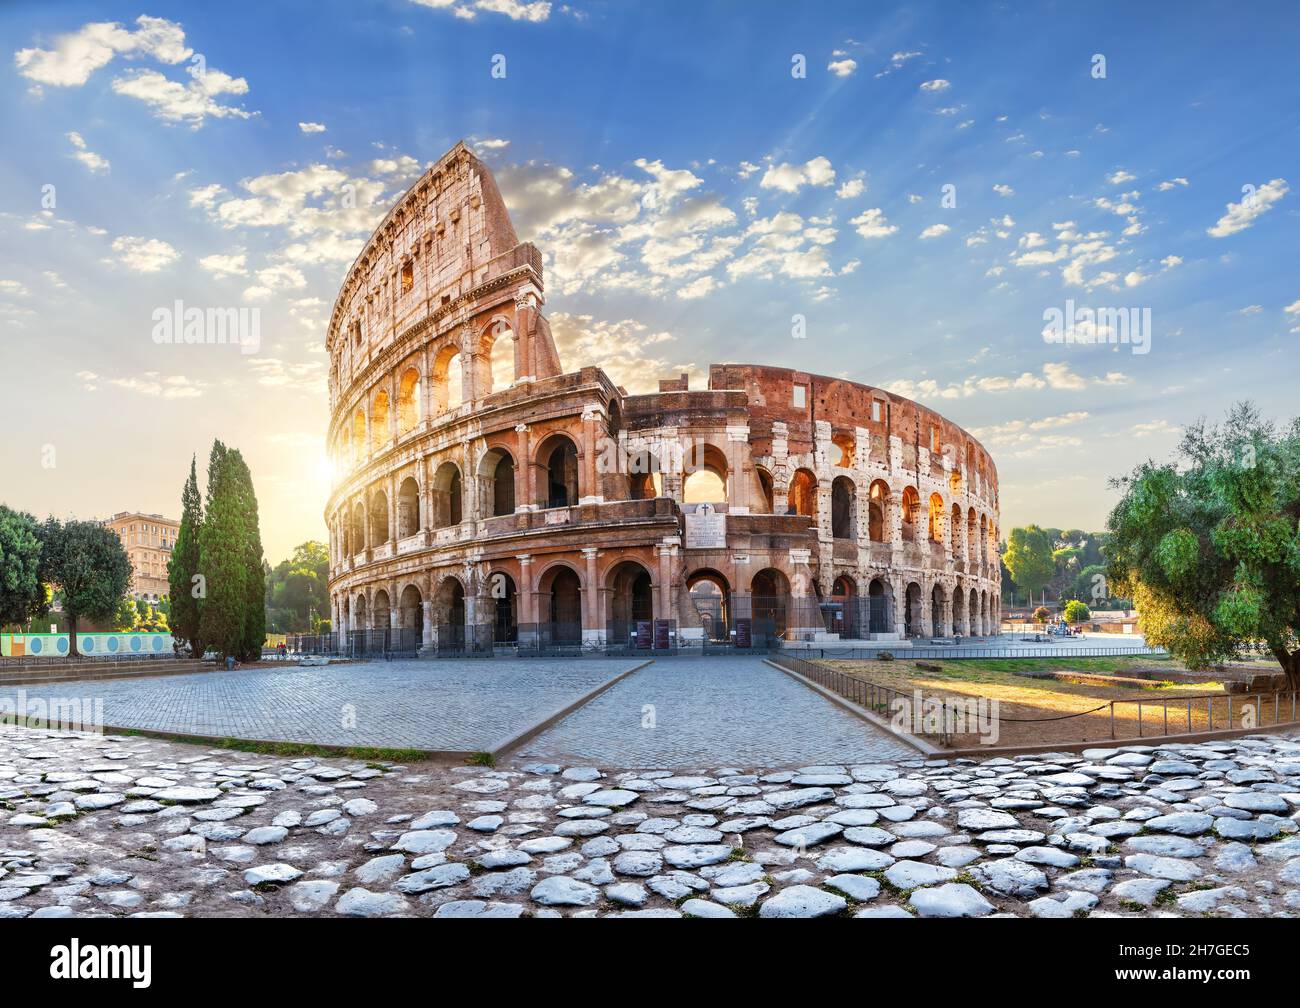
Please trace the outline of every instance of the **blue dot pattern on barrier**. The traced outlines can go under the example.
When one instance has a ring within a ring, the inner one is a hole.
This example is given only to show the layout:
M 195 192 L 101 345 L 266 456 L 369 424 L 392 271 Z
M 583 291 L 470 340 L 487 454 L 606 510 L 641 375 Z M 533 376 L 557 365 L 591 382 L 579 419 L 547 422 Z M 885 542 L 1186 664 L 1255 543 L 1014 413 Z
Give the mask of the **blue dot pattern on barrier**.
M 60 636 L 57 640 L 56 645 L 56 649 L 59 654 L 67 654 L 69 650 L 69 642 L 68 638 L 64 636 Z
M 43 646 L 42 640 L 38 637 L 34 637 L 29 640 L 28 649 L 31 654 L 36 655 L 41 653 Z

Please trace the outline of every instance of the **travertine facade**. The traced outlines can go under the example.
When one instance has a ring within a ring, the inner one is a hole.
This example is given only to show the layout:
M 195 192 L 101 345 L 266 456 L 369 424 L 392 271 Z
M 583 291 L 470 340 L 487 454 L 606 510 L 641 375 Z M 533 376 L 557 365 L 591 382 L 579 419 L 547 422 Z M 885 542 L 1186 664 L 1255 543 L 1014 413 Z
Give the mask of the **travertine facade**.
M 349 272 L 334 307 L 329 329 L 331 423 L 328 436 L 338 475 L 325 513 L 330 532 L 332 613 L 336 630 L 408 628 L 428 646 L 472 627 L 505 645 L 535 631 L 597 639 L 653 619 L 673 620 L 682 634 L 724 639 L 745 616 L 769 623 L 781 637 L 985 634 L 996 631 L 999 593 L 997 479 L 991 458 L 973 438 L 938 414 L 881 389 L 785 369 L 735 364 L 712 365 L 707 390 L 689 390 L 685 378 L 663 381 L 657 394 L 629 395 L 596 366 L 564 372 L 545 318 L 541 254 L 517 238 L 492 176 L 464 145 L 457 145 L 406 194 L 373 235 Z
M 130 590 L 133 598 L 156 602 L 169 595 L 169 582 L 168 565 L 179 529 L 179 521 L 158 515 L 135 512 L 122 512 L 105 521 L 104 525 L 117 534 L 131 562 L 133 574 Z

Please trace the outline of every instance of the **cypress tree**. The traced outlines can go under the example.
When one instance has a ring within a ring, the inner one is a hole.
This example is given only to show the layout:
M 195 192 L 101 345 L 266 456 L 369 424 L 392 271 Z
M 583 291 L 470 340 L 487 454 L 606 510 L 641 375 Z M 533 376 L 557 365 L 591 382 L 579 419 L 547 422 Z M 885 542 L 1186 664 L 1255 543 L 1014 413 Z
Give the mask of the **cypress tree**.
M 220 440 L 214 442 L 209 461 L 205 514 L 200 535 L 200 555 L 199 572 L 205 581 L 206 595 L 200 606 L 200 634 L 202 639 L 217 652 L 220 661 L 231 655 L 238 657 L 243 653 L 246 608 L 249 591 L 247 584 L 249 539 L 242 490 L 231 458 L 232 454 Z
M 233 482 L 236 487 L 244 520 L 244 540 L 243 559 L 246 589 L 239 656 L 241 661 L 251 661 L 259 659 L 266 636 L 265 592 L 266 571 L 261 540 L 257 499 L 252 482 L 251 473 L 240 452 L 232 449 L 228 456 Z
M 202 504 L 197 484 L 195 460 L 192 456 L 190 473 L 183 490 L 181 523 L 168 565 L 171 613 L 170 620 L 173 635 L 182 647 L 188 647 L 192 657 L 200 658 L 204 652 L 200 628 L 202 581 L 196 581 L 195 575 L 199 573 L 200 555 L 200 538 L 203 519 Z

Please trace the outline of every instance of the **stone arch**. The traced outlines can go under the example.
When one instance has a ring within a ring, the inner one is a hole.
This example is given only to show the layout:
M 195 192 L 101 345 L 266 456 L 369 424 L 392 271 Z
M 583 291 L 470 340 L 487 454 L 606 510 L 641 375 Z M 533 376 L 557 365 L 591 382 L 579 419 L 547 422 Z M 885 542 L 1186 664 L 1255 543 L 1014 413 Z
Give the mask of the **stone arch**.
M 483 615 L 485 621 L 493 627 L 493 639 L 496 644 L 515 644 L 518 640 L 519 597 L 517 584 L 508 572 L 498 569 L 490 572 L 487 579 L 487 596 L 485 603 L 487 610 Z
M 387 542 L 389 538 L 389 516 L 387 496 L 382 489 L 375 489 L 371 496 L 369 508 L 369 541 L 374 545 Z
M 399 596 L 398 625 L 408 635 L 412 634 L 417 647 L 423 643 L 423 614 L 424 604 L 422 594 L 418 586 L 409 582 L 402 590 Z
M 384 630 L 390 628 L 390 601 L 388 593 L 385 589 L 381 588 L 375 591 L 371 609 L 371 628 L 377 630 Z
M 916 487 L 910 485 L 904 488 L 901 504 L 901 522 L 902 540 L 914 543 L 916 539 L 916 529 L 919 521 L 920 497 Z
M 511 387 L 517 377 L 515 369 L 515 335 L 510 321 L 503 316 L 494 316 L 484 327 L 479 340 L 479 357 L 484 363 L 483 390 L 485 394 Z
M 638 560 L 624 559 L 613 565 L 607 573 L 605 581 L 607 600 L 605 616 L 607 620 L 622 627 L 619 632 L 625 635 L 629 626 L 635 630 L 635 622 L 653 620 L 654 583 L 649 569 Z
M 419 372 L 415 367 L 409 367 L 403 371 L 399 380 L 398 391 L 398 435 L 402 435 L 414 429 L 421 419 L 421 380 Z
M 952 600 L 952 618 L 953 622 L 952 631 L 954 635 L 969 635 L 969 629 L 966 625 L 965 599 L 966 593 L 958 584 L 953 593 Z
M 576 506 L 580 498 L 579 465 L 577 446 L 567 434 L 556 432 L 543 439 L 537 450 L 536 463 L 540 468 L 542 474 L 540 499 L 537 503 L 544 508 L 552 508 Z
M 459 525 L 463 518 L 463 482 L 459 468 L 454 462 L 444 461 L 435 472 L 431 486 L 432 505 L 433 509 L 432 528 L 437 529 Z
M 769 567 L 754 573 L 750 583 L 752 614 L 754 619 L 770 627 L 772 634 L 783 638 L 788 628 L 791 604 L 790 581 L 782 571 Z
M 945 593 L 942 585 L 937 583 L 932 588 L 930 602 L 930 619 L 931 635 L 936 636 L 945 636 L 944 606 L 946 599 Z
M 868 633 L 881 634 L 891 632 L 894 620 L 893 595 L 892 586 L 886 578 L 876 577 L 868 583 Z
M 962 487 L 962 479 L 960 473 L 955 467 L 950 474 L 949 483 L 951 493 L 955 496 L 961 493 Z
M 817 504 L 816 500 L 817 486 L 816 476 L 807 468 L 798 468 L 791 479 L 788 496 L 788 514 L 806 516 L 816 518 Z
M 831 592 L 831 601 L 833 605 L 831 631 L 840 633 L 842 637 L 857 639 L 862 637 L 857 581 L 849 574 L 840 574 L 833 580 Z
M 731 587 L 725 575 L 713 568 L 699 568 L 685 578 L 686 592 L 687 618 L 701 629 L 704 640 L 718 642 L 729 641 L 732 618 L 732 606 Z
M 350 510 L 352 552 L 354 556 L 362 554 L 366 547 L 365 512 L 360 502 L 354 502 Z
M 904 634 L 908 637 L 918 636 L 922 633 L 923 619 L 923 595 L 921 587 L 916 581 L 906 583 L 904 605 Z
M 463 637 L 466 620 L 466 591 L 462 580 L 454 574 L 444 574 L 437 582 L 432 595 L 433 620 L 438 629 L 440 647 L 463 643 Z
M 459 346 L 453 342 L 449 342 L 438 351 L 434 359 L 432 373 L 431 387 L 434 403 L 434 412 L 439 415 L 458 408 L 463 400 L 463 360 Z
M 836 539 L 857 539 L 857 516 L 856 487 L 852 479 L 846 476 L 835 477 L 832 486 L 831 514 L 832 520 L 832 537 Z
M 871 483 L 869 490 L 868 517 L 869 540 L 877 542 L 886 542 L 888 533 L 887 512 L 890 491 L 889 486 L 885 481 L 877 479 Z
M 359 406 L 354 413 L 352 423 L 352 440 L 354 455 L 354 461 L 359 461 L 366 457 L 368 441 L 367 430 L 367 419 L 363 409 Z
M 397 535 L 399 539 L 418 533 L 422 527 L 419 484 L 414 477 L 408 476 L 400 483 L 397 501 Z
M 381 388 L 374 397 L 371 408 L 370 441 L 370 450 L 372 454 L 376 454 L 386 448 L 391 437 L 389 428 L 390 404 L 387 390 Z
M 943 542 L 944 503 L 942 497 L 937 493 L 932 493 L 929 501 L 928 516 L 928 539 L 933 542 Z
M 712 443 L 693 444 L 685 455 L 684 478 L 682 488 L 684 503 L 724 503 L 728 498 L 729 471 L 725 452 Z
M 977 636 L 982 634 L 979 621 L 980 617 L 979 592 L 973 586 L 969 591 L 969 599 L 968 618 L 970 622 L 971 634 Z
M 355 601 L 352 607 L 353 617 L 352 628 L 358 630 L 368 629 L 368 607 L 366 595 L 362 591 L 355 596 Z
M 774 513 L 775 505 L 775 488 L 773 476 L 769 470 L 762 466 L 756 466 L 755 470 L 760 492 L 760 499 L 764 509 L 762 513 L 770 514 Z
M 833 432 L 832 443 L 838 450 L 838 458 L 833 461 L 833 465 L 842 468 L 854 468 L 856 440 L 853 433 L 846 430 Z
M 581 642 L 583 618 L 582 594 L 583 590 L 582 580 L 576 569 L 562 560 L 546 568 L 538 578 L 539 609 L 543 622 L 549 624 L 551 637 L 554 643 L 570 645 Z
M 480 494 L 479 514 L 485 517 L 493 517 L 514 514 L 516 506 L 516 469 L 513 456 L 505 447 L 495 446 L 484 453 L 479 463 L 477 471 Z

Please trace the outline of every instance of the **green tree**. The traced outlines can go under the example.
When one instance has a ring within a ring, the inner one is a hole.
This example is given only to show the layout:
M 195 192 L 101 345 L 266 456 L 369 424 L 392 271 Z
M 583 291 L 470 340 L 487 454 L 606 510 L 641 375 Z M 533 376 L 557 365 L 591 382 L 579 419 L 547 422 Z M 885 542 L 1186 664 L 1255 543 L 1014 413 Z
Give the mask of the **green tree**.
M 117 632 L 130 632 L 137 628 L 141 615 L 138 602 L 129 595 L 123 595 L 117 605 L 110 621 L 111 629 Z
M 197 483 L 195 461 L 192 456 L 190 474 L 183 488 L 181 522 L 168 565 L 169 579 L 169 598 L 174 600 L 169 615 L 173 636 L 181 647 L 188 648 L 192 657 L 201 658 L 204 650 L 200 628 L 200 582 L 196 581 L 200 560 L 200 537 L 203 518 L 201 501 Z
M 1300 685 L 1300 419 L 1281 430 L 1261 418 L 1254 406 L 1245 402 L 1231 409 L 1223 425 L 1207 426 L 1204 420 L 1188 427 L 1177 450 L 1177 461 L 1161 464 L 1149 461 L 1113 483 L 1124 494 L 1108 518 L 1112 536 L 1107 552 L 1112 591 L 1128 594 L 1141 614 L 1145 637 L 1196 669 L 1242 657 L 1251 645 L 1260 644 L 1276 658 L 1296 690 Z
M 41 527 L 42 547 L 40 573 L 41 580 L 61 588 L 63 609 L 68 623 L 71 657 L 77 657 L 77 624 L 81 617 L 105 624 L 113 618 L 131 582 L 131 565 L 119 539 L 113 532 L 97 522 L 71 521 L 63 525 L 51 516 Z
M 42 548 L 38 524 L 33 516 L 0 505 L 0 626 L 12 624 L 24 625 L 46 613 L 48 593 L 40 578 L 40 560 Z
M 1090 618 L 1091 614 L 1088 606 L 1081 601 L 1077 600 L 1071 600 L 1066 605 L 1063 612 L 1063 617 L 1067 623 L 1074 623 L 1086 621 Z
M 314 629 L 322 616 L 328 614 L 328 547 L 319 541 L 309 541 L 296 546 L 290 558 L 282 561 L 270 571 L 266 580 L 266 594 L 271 616 L 271 628 L 276 632 L 319 632 Z
M 209 458 L 204 519 L 200 531 L 199 584 L 200 638 L 217 652 L 220 659 L 241 653 L 245 626 L 245 609 L 248 597 L 246 556 L 248 547 L 247 522 L 243 509 L 243 495 L 230 460 L 230 452 L 220 440 L 214 442 Z
M 240 646 L 238 656 L 242 662 L 260 659 L 262 647 L 266 639 L 266 601 L 265 586 L 268 569 L 264 558 L 259 526 L 258 505 L 250 471 L 238 450 L 230 450 L 230 460 L 245 518 L 244 555 L 246 595 Z
M 1046 606 L 1038 606 L 1033 612 L 1031 617 L 1035 623 L 1046 623 L 1051 615 L 1051 611 Z
M 1042 590 L 1056 573 L 1056 567 L 1053 557 L 1053 541 L 1049 533 L 1036 525 L 1011 529 L 1006 551 L 1002 559 L 1017 586 L 1029 592 L 1031 604 L 1033 592 Z

